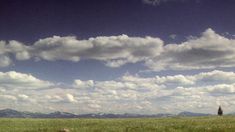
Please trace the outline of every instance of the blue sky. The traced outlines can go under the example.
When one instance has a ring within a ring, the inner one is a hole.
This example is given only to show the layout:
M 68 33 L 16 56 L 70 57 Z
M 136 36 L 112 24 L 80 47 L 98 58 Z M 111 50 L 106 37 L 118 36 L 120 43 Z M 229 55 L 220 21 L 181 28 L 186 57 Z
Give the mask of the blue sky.
M 41 111 L 46 112 L 59 110 L 76 113 L 104 112 L 115 113 L 131 112 L 138 113 L 159 113 L 163 112 L 176 113 L 182 111 L 188 111 L 212 113 L 220 105 L 228 107 L 227 111 L 232 112 L 235 107 L 233 103 L 234 99 L 235 84 L 233 83 L 235 60 L 235 27 L 234 22 L 235 2 L 231 0 L 105 0 L 72 0 L 68 1 L 44 0 L 39 1 L 21 0 L 1 0 L 0 5 L 0 83 L 1 94 L 0 99 L 6 103 L 0 104 L 0 108 L 13 108 L 18 110 Z M 114 106 L 107 109 L 110 105 Z

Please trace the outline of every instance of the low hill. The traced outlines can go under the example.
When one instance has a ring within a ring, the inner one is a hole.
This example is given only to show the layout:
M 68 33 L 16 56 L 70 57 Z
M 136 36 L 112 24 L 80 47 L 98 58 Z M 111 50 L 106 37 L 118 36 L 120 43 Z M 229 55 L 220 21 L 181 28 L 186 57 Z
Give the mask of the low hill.
M 199 113 L 187 112 L 182 112 L 177 115 L 169 114 L 166 113 L 149 115 L 139 114 L 131 114 L 127 113 L 123 114 L 106 114 L 108 113 L 84 114 L 78 115 L 66 112 L 62 112 L 58 111 L 51 113 L 45 114 L 47 113 L 40 113 L 26 112 L 22 112 L 10 109 L 2 109 L 4 110 L 0 110 L 0 117 L 9 118 L 141 118 L 160 117 L 164 117 L 183 116 L 209 116 L 210 114 Z

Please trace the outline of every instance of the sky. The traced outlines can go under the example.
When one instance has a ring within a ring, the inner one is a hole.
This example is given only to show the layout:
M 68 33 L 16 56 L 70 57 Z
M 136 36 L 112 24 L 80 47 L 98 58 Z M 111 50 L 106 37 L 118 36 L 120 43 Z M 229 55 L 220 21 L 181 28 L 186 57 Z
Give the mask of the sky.
M 142 114 L 175 113 L 186 111 L 215 114 L 220 104 L 226 113 L 235 112 L 235 21 L 234 13 L 235 9 L 235 0 L 98 0 L 24 0 L 0 0 L 0 109 L 9 108 L 22 111 L 43 112 L 64 111 L 78 114 L 93 113 L 135 113 Z

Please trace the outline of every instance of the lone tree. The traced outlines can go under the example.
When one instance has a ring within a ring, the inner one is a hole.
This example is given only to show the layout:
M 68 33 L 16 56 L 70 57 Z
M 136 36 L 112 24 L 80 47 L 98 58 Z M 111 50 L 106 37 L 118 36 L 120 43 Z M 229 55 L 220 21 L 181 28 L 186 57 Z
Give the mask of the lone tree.
M 223 115 L 223 111 L 221 107 L 222 106 L 219 106 L 218 113 L 219 116 L 222 116 Z

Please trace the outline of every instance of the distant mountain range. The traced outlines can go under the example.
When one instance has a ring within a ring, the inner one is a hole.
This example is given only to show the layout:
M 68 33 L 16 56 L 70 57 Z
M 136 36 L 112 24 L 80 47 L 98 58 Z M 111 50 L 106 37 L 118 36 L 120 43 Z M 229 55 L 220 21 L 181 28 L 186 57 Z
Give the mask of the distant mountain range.
M 141 118 L 158 117 L 167 117 L 184 116 L 209 116 L 210 114 L 197 113 L 187 112 L 182 112 L 176 115 L 172 114 L 157 114 L 151 115 L 133 114 L 127 114 L 129 113 L 123 114 L 108 114 L 104 113 L 92 114 L 84 114 L 78 115 L 70 113 L 64 112 L 59 112 L 59 111 L 47 114 L 43 113 L 24 112 L 22 112 L 10 109 L 2 109 L 4 110 L 0 110 L 0 117 L 5 118 Z
M 177 115 L 180 116 L 210 116 L 211 114 L 200 113 L 196 113 L 190 112 L 184 111 L 186 112 L 182 112 Z

